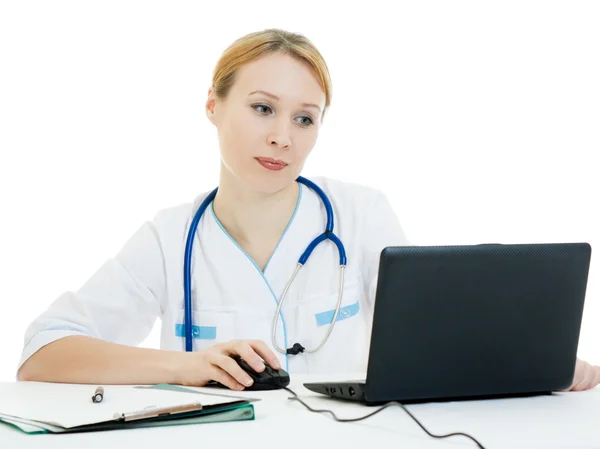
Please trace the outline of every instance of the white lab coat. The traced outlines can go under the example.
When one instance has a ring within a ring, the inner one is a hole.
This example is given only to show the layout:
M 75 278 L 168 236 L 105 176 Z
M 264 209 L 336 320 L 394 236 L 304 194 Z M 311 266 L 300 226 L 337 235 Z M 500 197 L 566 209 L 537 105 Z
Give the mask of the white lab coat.
M 65 292 L 27 328 L 20 365 L 44 345 L 69 335 L 85 335 L 111 342 L 134 346 L 140 344 L 150 332 L 157 317 L 162 319 L 161 349 L 185 351 L 183 332 L 183 261 L 189 224 L 207 192 L 190 203 L 160 211 L 153 220 L 144 224 L 127 242 L 118 254 L 107 262 L 76 292 Z M 264 271 L 260 269 L 226 232 L 217 219 L 211 205 L 206 210 L 199 224 L 193 247 L 192 280 L 194 350 L 201 350 L 219 342 L 235 339 L 260 339 L 272 348 L 271 337 L 272 320 L 279 298 L 301 255 L 310 242 L 324 231 L 326 222 L 325 210 L 317 194 L 301 184 L 295 213 Z M 276 352 L 282 365 L 290 374 L 305 373 L 366 372 L 380 251 L 386 246 L 409 244 L 398 220 L 385 196 L 379 190 L 355 184 L 319 177 L 310 179 L 322 188 L 331 201 L 334 212 L 334 231 L 344 244 L 347 256 L 343 297 L 336 324 L 325 346 L 313 354 L 286 355 Z M 321 343 L 335 310 L 339 283 L 339 255 L 333 242 L 326 240 L 317 247 L 294 281 L 284 301 L 277 330 L 277 343 L 282 348 L 287 348 L 298 342 L 309 350 Z

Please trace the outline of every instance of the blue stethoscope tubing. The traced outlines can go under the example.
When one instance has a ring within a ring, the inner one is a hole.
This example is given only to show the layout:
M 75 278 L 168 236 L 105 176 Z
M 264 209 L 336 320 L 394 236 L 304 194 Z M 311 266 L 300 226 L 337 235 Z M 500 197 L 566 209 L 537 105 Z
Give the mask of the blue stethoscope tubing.
M 339 296 L 336 311 L 328 332 L 324 340 L 317 350 L 322 346 L 330 334 L 337 317 L 341 300 L 343 283 L 343 270 L 347 262 L 345 249 L 343 243 L 334 233 L 334 217 L 332 205 L 323 190 L 311 181 L 299 175 L 296 181 L 307 186 L 319 196 L 326 210 L 327 220 L 325 231 L 311 242 L 300 257 L 298 263 L 298 267 L 289 282 L 278 304 L 276 315 L 277 317 L 286 293 L 299 268 L 305 264 L 313 251 L 322 241 L 329 239 L 335 244 L 338 250 L 341 270 L 341 276 Z M 185 350 L 189 352 L 193 351 L 192 312 L 191 273 L 191 266 L 193 243 L 200 220 L 206 209 L 214 199 L 218 190 L 218 186 L 205 198 L 198 209 L 190 226 L 187 238 L 184 259 L 184 322 Z

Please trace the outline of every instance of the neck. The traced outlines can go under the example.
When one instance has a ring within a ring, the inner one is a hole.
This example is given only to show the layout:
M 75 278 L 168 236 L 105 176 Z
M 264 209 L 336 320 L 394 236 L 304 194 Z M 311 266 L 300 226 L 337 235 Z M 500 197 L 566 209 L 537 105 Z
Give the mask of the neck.
M 221 171 L 219 187 L 214 202 L 214 211 L 220 222 L 230 235 L 240 244 L 252 244 L 256 242 L 268 242 L 279 239 L 287 226 L 296 207 L 299 191 L 299 183 L 295 182 L 281 190 L 273 193 L 261 193 L 247 188 L 225 168 L 221 165 Z

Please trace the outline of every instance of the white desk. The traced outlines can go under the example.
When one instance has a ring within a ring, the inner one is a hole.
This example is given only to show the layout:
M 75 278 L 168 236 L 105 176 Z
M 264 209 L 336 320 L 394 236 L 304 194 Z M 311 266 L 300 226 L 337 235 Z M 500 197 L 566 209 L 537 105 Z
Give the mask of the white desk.
M 27 435 L 11 427 L 0 423 L 0 448 L 37 449 L 81 449 L 160 448 L 167 449 L 183 447 L 206 448 L 240 447 L 245 448 L 355 448 L 477 448 L 476 443 L 462 435 L 438 440 L 429 436 L 399 407 L 391 407 L 366 420 L 353 423 L 338 423 L 328 414 L 311 413 L 300 402 L 287 400 L 292 394 L 282 390 L 277 391 L 234 393 L 251 397 L 260 397 L 262 401 L 254 402 L 256 419 L 252 421 L 58 435 Z M 514 448 L 600 448 L 600 388 L 582 392 L 556 393 L 552 396 L 526 398 L 420 404 L 407 407 L 432 434 L 463 432 L 472 435 L 488 449 Z M 318 380 L 313 377 L 293 378 L 290 387 L 315 408 L 328 408 L 345 418 L 362 416 L 377 409 L 358 404 L 329 399 L 302 388 L 302 382 Z

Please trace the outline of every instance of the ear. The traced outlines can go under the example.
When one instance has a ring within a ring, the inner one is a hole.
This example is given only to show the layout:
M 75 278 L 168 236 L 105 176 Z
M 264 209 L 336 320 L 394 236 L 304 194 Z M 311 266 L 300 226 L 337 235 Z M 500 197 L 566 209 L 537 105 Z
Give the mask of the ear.
M 205 111 L 208 118 L 215 126 L 216 124 L 216 98 L 214 94 L 213 88 L 209 88 L 208 93 L 208 98 L 205 105 Z

